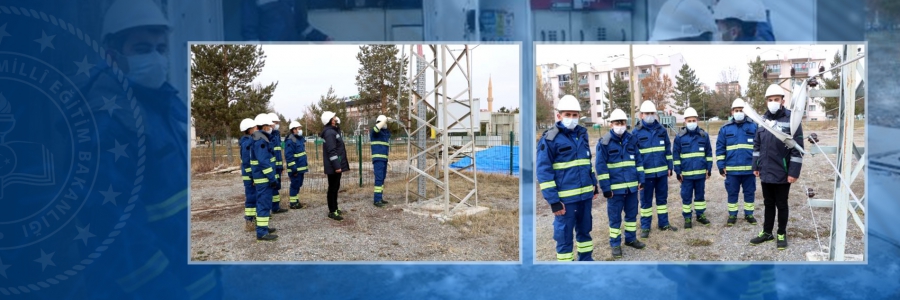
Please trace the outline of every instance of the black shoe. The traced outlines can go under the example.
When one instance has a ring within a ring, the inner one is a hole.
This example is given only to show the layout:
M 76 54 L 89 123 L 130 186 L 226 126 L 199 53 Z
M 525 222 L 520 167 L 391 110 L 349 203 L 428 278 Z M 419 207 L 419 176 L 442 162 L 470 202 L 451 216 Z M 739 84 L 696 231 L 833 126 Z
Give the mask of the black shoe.
M 382 208 L 387 205 L 382 201 L 383 202 L 376 202 L 375 201 L 374 206 L 381 208 Z
M 336 213 L 339 215 L 343 214 L 343 211 L 339 209 L 338 210 L 337 208 Z
M 752 225 L 757 225 L 757 221 L 754 217 L 753 215 L 745 215 L 745 220 Z
M 670 225 L 666 225 L 666 226 L 657 228 L 661 231 L 666 231 L 666 230 L 675 232 L 679 229 L 678 228 Z
M 684 227 L 687 231 L 688 230 L 692 228 L 692 222 L 690 218 L 686 218 Z
M 787 248 L 788 244 L 786 238 L 787 237 L 783 234 L 778 234 L 777 236 L 777 240 L 776 242 L 778 251 L 779 250 L 783 250 Z
M 705 216 L 705 214 L 703 214 L 697 217 L 698 222 L 704 225 L 708 225 L 711 223 Z
M 635 240 L 631 242 L 626 242 L 625 245 L 637 249 L 641 249 L 645 248 L 646 245 L 639 240 L 635 239 L 637 240 Z
M 385 200 L 381 200 L 381 203 L 385 204 L 389 204 L 389 202 Z
M 339 213 L 335 212 L 336 213 L 330 213 L 328 214 L 328 218 L 339 221 L 343 220 L 343 216 L 342 218 Z
M 301 209 L 302 207 L 299 202 L 294 202 L 296 203 L 291 203 L 289 208 L 292 209 Z
M 272 214 L 279 214 L 281 213 L 288 212 L 288 209 L 280 208 L 276 210 L 272 210 Z
M 737 218 L 737 216 L 729 216 L 727 220 L 726 226 L 731 227 L 735 225 Z
M 267 234 L 265 235 L 256 239 L 259 241 L 273 241 L 277 239 L 278 237 L 277 235 L 271 234 Z
M 762 243 L 774 240 L 775 239 L 771 234 L 767 233 L 761 231 L 758 236 L 750 240 L 750 243 L 754 245 L 762 244 Z
M 614 258 L 619 258 L 623 257 L 623 252 L 621 246 L 616 246 L 618 247 L 613 247 L 611 252 L 612 252 L 613 259 Z
M 273 233 L 277 231 L 277 229 L 275 228 L 270 227 L 269 229 L 268 227 L 268 232 L 271 233 Z
M 649 238 L 650 230 L 651 229 L 643 229 L 642 228 L 640 237 L 644 239 L 645 239 Z

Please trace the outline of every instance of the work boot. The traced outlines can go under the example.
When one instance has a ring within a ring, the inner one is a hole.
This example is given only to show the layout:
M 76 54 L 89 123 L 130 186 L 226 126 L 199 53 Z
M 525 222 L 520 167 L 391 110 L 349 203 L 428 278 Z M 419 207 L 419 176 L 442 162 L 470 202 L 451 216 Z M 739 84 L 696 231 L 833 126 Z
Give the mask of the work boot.
M 257 241 L 273 241 L 277 239 L 278 237 L 277 235 L 271 234 L 267 234 L 265 235 L 257 238 Z
M 277 231 L 277 229 L 272 227 L 268 228 L 268 232 L 270 233 L 273 233 Z
M 737 216 L 729 216 L 727 220 L 727 222 L 726 226 L 731 227 L 735 225 L 737 218 Z
M 706 218 L 705 214 L 702 214 L 696 218 L 699 220 L 697 221 L 704 225 L 709 225 L 711 222 Z
M 776 240 L 777 248 L 778 250 L 782 250 L 786 249 L 788 245 L 785 234 L 778 234 L 777 237 L 777 242 Z
M 641 249 L 645 248 L 646 245 L 639 240 L 635 239 L 634 241 L 628 242 L 625 243 L 626 246 L 629 246 L 636 249 Z
M 688 230 L 692 228 L 692 223 L 691 218 L 686 218 L 685 221 L 684 227 L 687 231 Z
M 342 218 L 339 213 L 337 211 L 333 213 L 329 213 L 327 216 L 332 219 L 335 220 L 339 221 L 343 220 L 343 216 Z
M 289 209 L 301 209 L 302 207 L 302 205 L 298 202 L 293 202 L 295 203 L 290 203 Z
M 389 202 L 385 200 L 381 200 L 382 203 L 385 204 L 389 204 Z
M 771 241 L 775 239 L 770 233 L 766 233 L 763 231 L 761 231 L 758 236 L 750 240 L 751 245 L 756 245 L 761 244 L 765 242 Z
M 250 232 L 255 231 L 255 225 L 256 227 L 255 220 L 245 220 L 245 231 Z
M 621 246 L 617 246 L 612 248 L 612 254 L 613 258 L 619 258 L 623 257 L 623 252 Z
M 745 215 L 745 220 L 752 225 L 757 225 L 757 221 L 754 217 L 753 215 Z
M 375 201 L 374 206 L 381 208 L 382 208 L 387 205 L 382 201 L 380 202 L 376 202 Z
M 678 228 L 670 225 L 667 225 L 665 226 L 657 228 L 661 231 L 671 231 L 675 232 L 679 229 Z
M 343 211 L 339 209 L 336 209 L 336 213 L 339 215 L 342 215 L 343 213 Z
M 272 210 L 272 214 L 278 214 L 286 212 L 288 212 L 288 209 L 282 208 L 280 208 L 276 210 Z
M 645 239 L 649 238 L 650 230 L 651 229 L 641 229 L 641 233 L 640 237 L 644 239 Z

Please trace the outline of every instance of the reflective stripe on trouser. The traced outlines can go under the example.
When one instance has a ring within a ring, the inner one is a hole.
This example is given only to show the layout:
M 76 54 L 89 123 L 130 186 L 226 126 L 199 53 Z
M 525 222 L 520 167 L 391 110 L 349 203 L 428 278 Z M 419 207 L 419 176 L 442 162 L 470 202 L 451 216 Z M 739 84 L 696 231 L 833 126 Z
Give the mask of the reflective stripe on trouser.
M 744 215 L 752 215 L 755 208 L 754 201 L 756 186 L 756 179 L 754 175 L 726 175 L 725 184 L 727 195 L 727 199 L 729 211 L 729 215 L 736 216 L 739 209 L 739 204 L 738 202 L 740 189 L 743 189 L 744 199 Z
M 685 218 L 691 218 L 691 211 L 690 207 L 691 203 L 694 203 L 694 209 L 697 215 L 702 215 L 705 211 L 706 206 L 704 192 L 706 179 L 684 179 L 681 185 L 681 191 L 683 214 Z
M 609 242 L 611 247 L 620 246 L 622 241 L 620 233 L 622 227 L 622 216 L 623 210 L 625 215 L 624 219 L 625 227 L 624 234 L 626 243 L 636 240 L 636 235 L 635 231 L 638 208 L 638 193 L 627 192 L 620 194 L 614 194 L 613 197 L 608 199 L 607 208 L 607 212 L 609 220 Z
M 257 224 L 256 229 L 256 234 L 258 238 L 268 234 L 269 217 L 270 217 L 272 206 L 272 192 L 273 190 L 266 185 L 255 185 L 257 198 L 256 215 Z
M 373 161 L 373 167 L 375 180 L 374 185 L 374 202 L 381 202 L 383 198 L 383 186 L 386 174 L 387 167 L 387 161 L 380 160 L 376 161 Z
M 280 209 L 280 190 L 282 187 L 281 172 L 284 170 L 278 170 L 276 174 L 275 175 L 276 181 L 275 179 L 276 185 L 276 186 L 272 192 L 272 203 L 273 201 L 272 209 L 276 211 Z
M 646 178 L 644 184 L 644 189 L 640 191 L 641 225 L 641 229 L 650 229 L 652 224 L 653 206 L 653 198 L 655 194 L 656 199 L 658 227 L 664 227 L 669 225 L 667 210 L 668 177 L 657 177 L 655 178 Z
M 591 256 L 593 248 L 590 234 L 592 223 L 591 208 L 592 204 L 592 200 L 583 200 L 565 204 L 566 208 L 564 216 L 554 216 L 553 229 L 553 237 L 557 244 L 556 250 L 557 254 L 557 259 L 561 261 L 569 261 L 574 260 L 573 252 L 574 248 L 573 239 L 578 242 L 578 253 L 577 260 L 582 261 L 593 261 Z
M 289 176 L 290 180 L 289 191 L 289 199 L 290 203 L 297 203 L 299 200 L 299 189 L 303 186 L 304 176 L 305 173 L 300 173 L 295 177 Z
M 244 181 L 245 203 L 245 219 L 249 220 L 256 217 L 257 201 L 256 202 L 257 197 L 255 188 L 250 181 Z

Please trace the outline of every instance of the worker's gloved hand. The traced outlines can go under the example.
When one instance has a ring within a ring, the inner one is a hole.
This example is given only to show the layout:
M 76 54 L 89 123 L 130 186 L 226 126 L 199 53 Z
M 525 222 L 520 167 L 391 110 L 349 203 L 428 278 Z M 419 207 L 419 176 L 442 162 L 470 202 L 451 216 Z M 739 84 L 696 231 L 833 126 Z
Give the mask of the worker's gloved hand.
M 720 175 L 724 177 L 726 173 L 725 174 L 725 169 L 719 169 L 719 171 Z
M 606 191 L 608 192 L 603 192 L 603 196 L 606 198 L 611 198 L 613 195 L 612 191 Z
M 294 177 L 298 177 L 299 173 L 300 172 L 294 172 L 289 176 Z
M 640 183 L 638 187 L 640 189 L 638 190 L 643 190 L 644 186 L 643 183 Z
M 275 188 L 277 187 L 277 183 L 274 181 L 270 181 L 269 183 L 269 187 L 274 189 Z
M 706 176 L 707 174 L 707 178 L 709 178 L 711 175 L 711 170 L 708 170 Z
M 676 177 L 678 181 L 682 182 L 683 180 L 683 176 L 680 174 L 676 174 Z
M 557 212 L 563 209 L 564 207 L 562 202 L 557 202 L 550 205 L 552 210 L 552 212 L 556 213 Z

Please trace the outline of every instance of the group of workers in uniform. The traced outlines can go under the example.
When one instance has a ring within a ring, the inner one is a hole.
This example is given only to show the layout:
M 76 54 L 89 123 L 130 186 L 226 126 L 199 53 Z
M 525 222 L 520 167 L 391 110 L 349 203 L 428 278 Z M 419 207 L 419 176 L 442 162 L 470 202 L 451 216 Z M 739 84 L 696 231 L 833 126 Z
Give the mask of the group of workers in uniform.
M 611 129 L 596 143 L 595 152 L 591 152 L 587 129 L 579 125 L 581 106 L 574 96 L 566 95 L 557 104 L 557 124 L 543 133 L 537 148 L 537 178 L 540 190 L 555 216 L 553 224 L 553 237 L 557 244 L 557 261 L 592 261 L 593 243 L 590 233 L 593 227 L 591 209 L 600 194 L 606 199 L 609 241 L 613 258 L 623 258 L 622 244 L 637 249 L 647 247 L 638 237 L 637 228 L 641 228 L 640 239 L 650 238 L 655 204 L 658 230 L 675 232 L 679 229 L 670 223 L 667 204 L 669 179 L 673 174 L 681 186 L 683 226 L 688 230 L 698 224 L 706 227 L 711 224 L 707 212 L 706 181 L 711 178 L 714 164 L 725 180 L 728 208 L 725 226 L 732 227 L 737 223 L 741 190 L 744 196 L 743 217 L 748 224 L 756 225 L 754 197 L 757 177 L 761 183 L 765 209 L 763 230 L 749 241 L 753 246 L 775 240 L 777 249 L 782 250 L 787 247 L 786 228 L 788 220 L 788 194 L 790 187 L 798 178 L 802 164 L 802 155 L 798 150 L 786 147 L 783 141 L 748 118 L 743 110 L 747 104 L 740 98 L 733 100 L 730 119 L 719 131 L 714 149 L 708 133 L 698 126 L 698 114 L 694 108 L 688 107 L 683 111 L 684 123 L 671 142 L 667 129 L 658 121 L 656 104 L 646 100 L 640 107 L 640 120 L 631 131 L 627 130 L 627 117 L 624 111 L 615 108 L 608 119 Z M 790 110 L 784 107 L 784 92 L 780 86 L 773 84 L 768 87 L 765 96 L 768 109 L 762 119 L 777 130 L 790 134 Z M 793 134 L 794 141 L 803 147 L 802 128 Z M 776 218 L 779 222 L 777 231 L 773 232 Z
M 669 0 L 662 5 L 656 18 L 654 28 L 650 36 L 650 41 L 757 41 L 774 42 L 775 40 L 768 12 L 761 0 L 717 0 L 714 6 L 709 7 L 699 0 Z
M 290 211 L 280 206 L 281 176 L 286 168 L 290 182 L 289 191 L 289 209 L 301 209 L 305 207 L 299 200 L 299 190 L 303 186 L 304 176 L 309 170 L 302 127 L 298 121 L 292 121 L 288 127 L 289 133 L 284 139 L 283 149 L 278 116 L 274 113 L 258 114 L 254 119 L 243 119 L 239 125 L 244 134 L 239 141 L 241 160 L 241 173 L 245 191 L 245 230 L 256 232 L 257 241 L 272 241 L 277 239 L 276 229 L 269 226 L 271 215 Z M 343 220 L 342 212 L 338 207 L 337 197 L 340 186 L 341 174 L 349 170 L 349 164 L 342 134 L 340 130 L 340 119 L 334 112 L 324 111 L 320 118 L 324 126 L 319 136 L 323 141 L 323 170 L 327 177 L 328 185 L 326 197 L 328 210 L 327 217 L 339 221 Z M 384 207 L 387 203 L 382 196 L 390 143 L 390 134 L 386 123 L 393 120 L 380 114 L 370 133 L 372 152 L 372 160 L 375 178 L 374 203 L 375 207 Z

